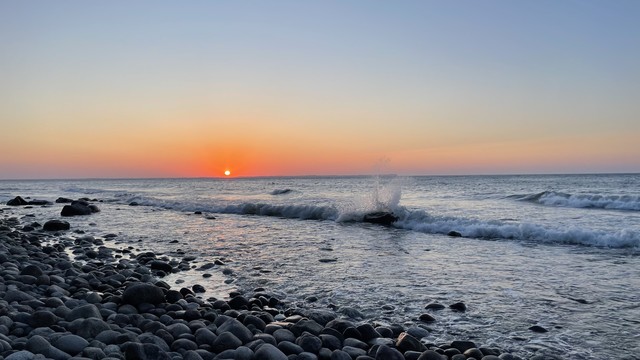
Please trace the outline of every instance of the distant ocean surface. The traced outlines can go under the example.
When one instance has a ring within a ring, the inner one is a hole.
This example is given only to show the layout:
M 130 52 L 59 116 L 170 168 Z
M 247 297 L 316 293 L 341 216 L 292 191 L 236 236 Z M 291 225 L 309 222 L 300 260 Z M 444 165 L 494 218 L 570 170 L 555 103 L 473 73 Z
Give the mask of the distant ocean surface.
M 219 259 L 227 270 L 205 280 L 197 270 L 168 276 L 168 281 L 203 284 L 209 296 L 223 297 L 231 289 L 247 290 L 264 286 L 297 307 L 350 309 L 367 321 L 412 323 L 426 311 L 438 320 L 428 326 L 432 343 L 464 338 L 526 356 L 536 353 L 555 355 L 568 359 L 640 359 L 640 174 L 602 175 L 462 176 L 396 177 L 343 177 L 179 179 L 0 181 L 0 200 L 4 203 L 17 195 L 53 201 L 58 197 L 99 199 L 101 212 L 89 216 L 68 218 L 72 226 L 96 237 L 115 232 L 119 244 L 173 256 L 196 255 L 200 265 Z M 34 213 L 38 219 L 59 218 L 60 206 L 11 209 L 16 217 Z M 390 227 L 362 222 L 364 215 L 374 211 L 392 211 L 400 218 Z M 466 313 L 424 310 L 425 304 L 434 301 L 446 305 L 461 301 L 468 305 Z M 538 334 L 527 329 L 535 324 L 549 330 Z M 453 230 L 463 237 L 447 236 Z

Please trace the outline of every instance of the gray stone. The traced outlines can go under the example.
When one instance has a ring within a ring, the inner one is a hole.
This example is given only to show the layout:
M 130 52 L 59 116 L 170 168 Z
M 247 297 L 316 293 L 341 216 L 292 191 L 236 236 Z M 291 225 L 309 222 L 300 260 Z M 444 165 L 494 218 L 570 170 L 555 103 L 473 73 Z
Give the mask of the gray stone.
M 72 356 L 52 346 L 46 339 L 39 335 L 35 335 L 28 340 L 26 344 L 26 350 L 30 351 L 35 354 L 41 354 L 49 358 L 56 360 L 64 360 L 68 359 Z
M 38 310 L 32 314 L 29 325 L 34 328 L 43 327 L 48 327 L 53 325 L 57 323 L 60 319 L 60 318 L 51 312 L 47 310 Z
M 458 350 L 462 353 L 469 349 L 477 347 L 475 343 L 470 341 L 462 341 L 456 340 L 451 343 L 451 347 L 455 348 Z
M 318 353 L 322 346 L 322 340 L 318 337 L 310 333 L 306 332 L 296 339 L 295 343 L 301 347 L 305 351 L 313 353 Z
M 230 349 L 234 349 L 242 345 L 243 345 L 242 341 L 235 336 L 235 335 L 230 332 L 221 332 L 215 340 L 212 345 L 212 350 L 215 352 L 221 352 Z
M 71 334 L 66 334 L 54 340 L 52 345 L 61 350 L 69 354 L 74 355 L 80 353 L 85 347 L 89 346 L 89 342 L 83 338 L 79 336 Z
M 147 360 L 172 360 L 168 353 L 164 351 L 155 345 L 146 343 L 144 344 L 132 342 L 127 342 L 122 345 L 122 350 L 124 353 L 126 359 Z
M 93 338 L 102 332 L 111 328 L 107 323 L 100 319 L 94 318 L 87 318 L 89 319 L 82 320 L 79 327 L 75 333 L 80 336 L 86 339 Z
M 85 305 L 79 306 L 71 310 L 64 320 L 72 322 L 73 320 L 80 319 L 95 318 L 102 319 L 100 311 L 95 304 L 87 304 Z
M 157 346 L 164 351 L 168 352 L 171 350 L 170 347 L 164 339 L 154 334 L 148 333 L 143 333 L 138 336 L 138 341 L 141 343 L 145 343 L 152 344 Z
M 405 360 L 403 354 L 397 350 L 384 345 L 380 345 L 376 353 L 375 359 L 378 360 Z
M 70 229 L 70 225 L 67 221 L 57 220 L 48 220 L 43 226 L 43 230 L 46 231 L 61 231 Z
M 288 357 L 281 351 L 276 347 L 270 344 L 264 344 L 259 347 L 255 353 L 256 359 L 267 360 L 288 360 Z
M 210 345 L 214 342 L 217 337 L 212 331 L 207 328 L 200 328 L 195 331 L 195 339 L 197 344 L 200 345 Z
M 9 356 L 5 357 L 5 360 L 31 360 L 35 359 L 36 355 L 29 351 L 25 350 L 21 350 L 21 351 L 16 352 L 9 355 Z
M 349 346 L 343 346 L 342 351 L 348 354 L 353 358 L 355 358 L 359 356 L 363 356 L 367 354 L 367 351 L 361 348 Z
M 331 354 L 330 360 L 351 360 L 355 358 L 350 355 L 350 354 L 344 351 L 340 350 L 334 350 Z
M 290 330 L 286 329 L 277 329 L 273 334 L 274 337 L 278 343 L 282 342 L 283 341 L 288 341 L 293 343 L 296 341 L 296 337 Z
M 230 332 L 242 342 L 242 344 L 245 344 L 252 340 L 254 334 L 236 319 L 230 319 L 220 325 L 216 331 L 217 334 L 220 335 L 225 332 Z
M 298 345 L 288 341 L 283 341 L 279 343 L 278 344 L 277 346 L 284 354 L 288 355 L 292 355 L 292 354 L 296 355 L 301 353 L 304 352 L 304 349 Z
M 177 339 L 172 343 L 171 348 L 172 351 L 181 352 L 185 350 L 194 350 L 194 351 L 198 349 L 198 345 L 194 342 L 190 340 L 183 338 L 179 339 Z

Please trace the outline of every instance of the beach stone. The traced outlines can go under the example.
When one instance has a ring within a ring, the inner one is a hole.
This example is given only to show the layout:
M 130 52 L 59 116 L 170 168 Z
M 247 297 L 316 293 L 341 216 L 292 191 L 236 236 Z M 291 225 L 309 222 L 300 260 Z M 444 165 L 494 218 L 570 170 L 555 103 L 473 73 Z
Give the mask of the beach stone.
M 75 333 L 80 336 L 86 339 L 93 338 L 103 331 L 111 329 L 110 328 L 109 324 L 102 320 L 97 318 L 89 318 L 87 319 L 81 320 L 79 328 Z
M 28 275 L 36 277 L 43 275 L 43 271 L 38 267 L 30 264 L 26 266 L 21 270 L 20 275 Z
M 322 334 L 319 336 L 322 341 L 322 346 L 331 350 L 336 350 L 341 349 L 342 345 L 340 339 L 333 335 L 329 334 Z
M 25 350 L 20 350 L 5 357 L 5 360 L 33 360 L 37 357 L 36 356 L 35 354 L 29 351 Z
M 396 343 L 396 348 L 402 352 L 411 351 L 415 351 L 422 352 L 428 349 L 423 345 L 419 340 L 407 333 L 403 331 L 399 336 Z
M 232 298 L 227 302 L 231 309 L 240 310 L 244 308 L 248 309 L 249 307 L 249 302 L 245 297 L 241 296 L 236 296 Z
M 323 326 L 312 320 L 302 319 L 297 322 L 292 326 L 290 330 L 295 334 L 299 336 L 306 332 L 310 333 L 314 335 L 319 335 L 322 330 L 323 330 Z
M 425 350 L 418 358 L 418 360 L 445 360 L 448 358 L 447 357 L 435 351 L 431 350 Z
M 64 360 L 68 359 L 72 356 L 54 347 L 43 337 L 39 335 L 35 335 L 30 338 L 26 343 L 25 349 L 35 354 L 41 354 L 49 358 L 56 360 Z
M 212 350 L 215 352 L 221 352 L 230 349 L 234 349 L 244 344 L 240 339 L 230 332 L 221 332 L 212 344 Z
M 16 196 L 16 197 L 10 200 L 6 203 L 6 205 L 11 206 L 24 206 L 30 204 L 20 196 Z
M 346 351 L 340 350 L 339 349 L 331 352 L 330 359 L 331 360 L 351 360 L 356 358 L 354 357 L 353 357 L 348 353 Z
M 236 319 L 230 319 L 220 325 L 216 331 L 216 334 L 220 335 L 225 332 L 229 332 L 236 336 L 236 337 L 243 343 L 239 345 L 245 344 L 252 340 L 254 334 L 241 323 Z
M 471 341 L 463 341 L 457 340 L 452 342 L 451 343 L 451 347 L 455 348 L 462 353 L 463 353 L 469 349 L 477 347 L 475 343 Z
M 89 342 L 83 338 L 79 336 L 71 334 L 67 334 L 60 337 L 53 341 L 52 345 L 61 350 L 69 354 L 73 355 L 77 354 L 81 352 L 88 346 L 89 346 Z
M 164 351 L 156 345 L 146 343 L 144 344 L 133 342 L 127 342 L 122 345 L 122 349 L 126 359 L 145 360 L 172 360 L 168 353 Z
M 44 327 L 48 327 L 53 325 L 57 323 L 60 319 L 59 317 L 54 314 L 50 311 L 46 310 L 38 310 L 32 314 L 31 319 L 30 317 L 29 325 L 34 328 Z
M 292 355 L 292 354 L 296 355 L 301 353 L 305 350 L 300 346 L 294 343 L 287 341 L 282 341 L 277 344 L 277 348 L 287 355 Z
M 166 329 L 174 338 L 177 338 L 185 334 L 191 334 L 191 330 L 186 324 L 180 323 L 174 323 L 167 326 Z
M 498 356 L 490 354 L 491 355 L 486 355 L 481 358 L 481 360 L 501 360 Z
M 73 200 L 68 198 L 60 197 L 58 197 L 55 201 L 55 203 L 69 203 L 73 202 Z
M 278 343 L 282 342 L 283 341 L 288 341 L 294 343 L 296 339 L 296 336 L 290 330 L 286 329 L 277 329 L 272 334 Z
M 167 273 L 171 273 L 173 269 L 173 268 L 169 263 L 159 260 L 154 260 L 150 262 L 150 265 L 151 269 L 164 271 Z
M 358 347 L 348 346 L 343 346 L 342 351 L 346 353 L 352 358 L 356 358 L 359 356 L 363 356 L 367 354 L 367 350 Z
M 142 304 L 142 303 L 159 304 L 165 301 L 164 293 L 161 288 L 152 284 L 146 283 L 136 283 L 131 285 L 125 289 L 123 294 L 122 301 L 127 304 L 130 304 L 136 306 Z
M 481 359 L 485 356 L 484 355 L 478 348 L 470 348 L 463 352 L 463 354 L 465 357 L 470 358 L 472 357 L 477 359 Z
M 102 319 L 100 311 L 95 304 L 87 304 L 85 305 L 79 306 L 71 310 L 65 318 L 66 321 L 72 321 L 78 319 L 95 318 Z
M 171 345 L 171 350 L 173 351 L 177 351 L 181 352 L 181 350 L 196 350 L 198 349 L 198 345 L 194 342 L 188 339 L 180 338 L 182 339 L 176 339 Z
M 259 347 L 255 353 L 256 359 L 267 360 L 288 360 L 288 357 L 281 351 L 276 347 L 270 344 L 264 344 Z
M 322 347 L 322 340 L 318 337 L 310 333 L 306 332 L 296 339 L 295 343 L 305 350 L 305 351 L 313 353 L 317 353 Z
M 195 331 L 195 340 L 198 345 L 202 345 L 206 344 L 210 345 L 214 342 L 217 337 L 210 329 L 206 328 L 200 328 Z
M 381 345 L 376 352 L 375 357 L 376 360 L 405 360 L 403 354 L 399 351 L 396 349 L 383 345 Z
M 163 339 L 156 335 L 149 333 L 142 333 L 144 334 L 140 334 L 137 338 L 140 343 L 145 343 L 152 344 L 157 346 L 164 351 L 169 352 L 171 349 L 167 342 Z
M 59 231 L 68 230 L 70 229 L 70 225 L 67 221 L 57 220 L 48 220 L 43 226 L 43 230 L 46 231 Z

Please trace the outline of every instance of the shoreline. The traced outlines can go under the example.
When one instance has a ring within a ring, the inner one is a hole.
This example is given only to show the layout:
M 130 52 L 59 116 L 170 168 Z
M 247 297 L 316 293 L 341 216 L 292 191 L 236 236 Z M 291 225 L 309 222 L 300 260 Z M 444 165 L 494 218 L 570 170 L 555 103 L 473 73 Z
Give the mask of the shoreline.
M 520 357 L 462 339 L 442 344 L 429 344 L 426 330 L 416 327 L 406 329 L 401 325 L 381 325 L 364 321 L 356 321 L 330 310 L 291 309 L 262 287 L 250 293 L 233 292 L 228 300 L 204 300 L 198 297 L 198 284 L 182 284 L 188 286 L 177 290 L 162 280 L 165 275 L 190 269 L 189 254 L 178 260 L 157 255 L 148 249 L 133 250 L 133 245 L 124 250 L 111 246 L 116 236 L 95 237 L 70 230 L 44 231 L 42 227 L 49 220 L 26 216 L 19 220 L 12 208 L 4 207 L 0 210 L 0 355 L 5 359 L 35 359 L 40 354 L 52 359 L 187 359 L 191 360 L 236 359 L 447 359 L 458 360 L 472 357 L 478 360 L 516 359 Z

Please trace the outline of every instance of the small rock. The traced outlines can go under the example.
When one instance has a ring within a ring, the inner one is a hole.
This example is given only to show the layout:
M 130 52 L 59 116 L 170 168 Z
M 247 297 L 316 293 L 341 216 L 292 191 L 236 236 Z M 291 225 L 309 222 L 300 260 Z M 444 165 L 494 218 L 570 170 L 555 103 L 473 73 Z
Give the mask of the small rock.
M 17 196 L 13 199 L 9 200 L 6 204 L 6 205 L 11 206 L 24 206 L 29 204 L 28 202 L 21 197 L 19 196 Z
M 449 231 L 447 234 L 448 236 L 453 237 L 462 237 L 462 234 L 460 232 L 454 231 Z
M 57 220 L 48 220 L 43 226 L 43 230 L 46 231 L 59 231 L 66 230 L 70 229 L 70 225 L 67 221 Z
M 538 333 L 545 333 L 549 331 L 543 327 L 538 325 L 535 325 L 530 327 L 529 326 L 528 330 Z
M 450 308 L 455 311 L 464 312 L 467 310 L 467 309 L 466 305 L 462 302 L 459 302 L 449 305 L 449 309 Z

